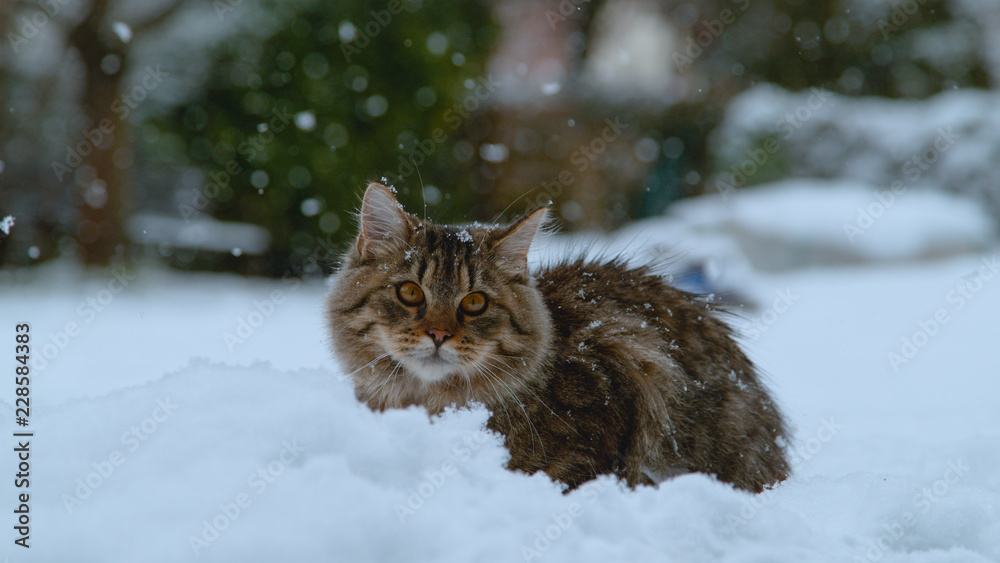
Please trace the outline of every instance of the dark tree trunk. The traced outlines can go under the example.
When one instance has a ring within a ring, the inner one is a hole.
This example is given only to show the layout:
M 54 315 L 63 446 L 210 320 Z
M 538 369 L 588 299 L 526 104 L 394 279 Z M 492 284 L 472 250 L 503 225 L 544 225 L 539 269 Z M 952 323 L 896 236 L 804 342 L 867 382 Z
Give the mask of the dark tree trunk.
M 116 165 L 116 156 L 127 164 L 132 159 L 124 153 L 132 150 L 127 142 L 129 123 L 125 120 L 117 120 L 110 107 L 120 91 L 120 76 L 107 76 L 97 68 L 94 73 L 89 71 L 85 82 L 87 90 L 82 99 L 82 103 L 90 122 L 91 132 L 96 128 L 102 138 L 94 148 L 88 162 L 95 170 L 94 179 L 87 178 L 74 184 L 80 195 L 80 215 L 77 230 L 80 258 L 85 265 L 108 265 L 115 256 L 123 254 L 127 243 L 125 224 L 127 216 L 127 171 Z
M 75 171 L 73 185 L 79 196 L 79 218 L 76 231 L 79 258 L 86 265 L 104 266 L 110 264 L 115 256 L 123 254 L 127 244 L 125 229 L 126 209 L 127 177 L 123 169 L 116 165 L 116 153 L 119 160 L 127 164 L 131 159 L 123 152 L 132 150 L 127 143 L 129 122 L 117 118 L 112 106 L 120 93 L 126 58 L 125 45 L 106 29 L 105 16 L 107 1 L 95 0 L 88 17 L 70 32 L 70 42 L 78 49 L 85 67 L 85 76 L 80 108 L 88 122 L 85 131 L 74 131 L 71 135 L 70 148 L 88 150 L 90 154 L 84 157 L 84 165 L 93 166 L 93 175 L 79 169 Z M 119 64 L 110 66 L 107 73 L 102 67 L 106 57 L 118 57 Z
M 110 30 L 109 0 L 93 0 L 87 16 L 69 32 L 69 41 L 79 52 L 85 67 L 84 89 L 81 99 L 81 110 L 88 119 L 87 131 L 75 132 L 70 143 L 83 143 L 92 149 L 85 162 L 94 168 L 94 175 L 82 174 L 73 184 L 79 194 L 80 212 L 76 235 L 79 256 L 84 265 L 108 265 L 117 256 L 124 255 L 128 242 L 125 226 L 130 210 L 129 198 L 131 175 L 128 170 L 132 162 L 132 144 L 131 125 L 125 115 L 118 115 L 116 102 L 122 94 L 123 78 L 129 62 L 128 44 Z M 174 0 L 143 21 L 133 22 L 130 30 L 137 35 L 159 26 L 173 16 L 185 4 L 184 0 Z M 109 61 L 108 57 L 118 57 Z

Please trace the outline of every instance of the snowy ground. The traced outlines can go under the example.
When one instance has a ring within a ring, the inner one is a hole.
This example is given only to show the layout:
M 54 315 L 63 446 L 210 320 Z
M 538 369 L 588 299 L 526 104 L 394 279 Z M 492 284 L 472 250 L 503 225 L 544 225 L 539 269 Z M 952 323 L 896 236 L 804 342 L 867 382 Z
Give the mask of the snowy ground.
M 8 484 L 2 490 L 9 561 L 191 561 L 710 561 L 755 562 L 852 561 L 923 562 L 1000 560 L 1000 362 L 996 353 L 1000 282 L 1000 248 L 941 259 L 875 262 L 764 273 L 747 270 L 740 288 L 762 306 L 738 317 L 748 351 L 766 372 L 772 389 L 794 426 L 794 478 L 755 498 L 703 475 L 685 475 L 654 489 L 625 490 L 611 480 L 600 480 L 566 496 L 542 474 L 530 477 L 502 470 L 506 453 L 496 438 L 479 432 L 487 414 L 482 410 L 456 412 L 432 421 L 417 409 L 374 414 L 359 404 L 327 353 L 321 313 L 322 282 L 294 284 L 215 275 L 183 275 L 149 268 L 116 276 L 85 275 L 57 263 L 27 274 L 28 280 L 0 284 L 1 336 L 13 367 L 14 323 L 31 322 L 34 367 L 31 390 L 31 550 L 14 546 L 13 438 L 0 456 Z M 13 383 L 10 379 L 0 409 L 6 427 L 14 430 Z

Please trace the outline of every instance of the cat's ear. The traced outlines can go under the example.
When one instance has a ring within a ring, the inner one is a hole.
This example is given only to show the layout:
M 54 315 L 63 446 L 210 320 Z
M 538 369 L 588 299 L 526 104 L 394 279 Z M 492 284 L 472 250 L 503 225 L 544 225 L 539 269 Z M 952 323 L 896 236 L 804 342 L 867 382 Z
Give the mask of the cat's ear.
M 357 244 L 357 251 L 362 256 L 396 242 L 405 240 L 409 231 L 412 227 L 405 212 L 392 193 L 387 187 L 377 182 L 373 182 L 368 185 L 362 203 L 360 215 L 360 226 Z
M 519 273 L 527 274 L 527 255 L 533 240 L 544 224 L 547 218 L 548 211 L 545 206 L 532 212 L 510 227 L 497 242 L 495 247 L 497 257 L 508 264 Z

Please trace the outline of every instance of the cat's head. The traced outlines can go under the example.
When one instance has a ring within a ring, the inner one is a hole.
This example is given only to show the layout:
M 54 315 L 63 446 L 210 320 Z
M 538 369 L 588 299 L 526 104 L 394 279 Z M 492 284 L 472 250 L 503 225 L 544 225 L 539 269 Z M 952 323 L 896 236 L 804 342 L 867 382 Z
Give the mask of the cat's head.
M 537 373 L 541 359 L 550 346 L 551 318 L 528 270 L 526 253 L 546 218 L 546 209 L 538 209 L 512 225 L 485 225 L 449 226 L 437 225 L 406 213 L 387 187 L 374 182 L 367 187 L 361 209 L 359 234 L 333 281 L 326 305 L 335 356 L 353 379 L 358 397 L 376 409 L 421 404 L 436 412 L 450 404 L 464 405 L 468 401 L 492 402 L 524 387 Z

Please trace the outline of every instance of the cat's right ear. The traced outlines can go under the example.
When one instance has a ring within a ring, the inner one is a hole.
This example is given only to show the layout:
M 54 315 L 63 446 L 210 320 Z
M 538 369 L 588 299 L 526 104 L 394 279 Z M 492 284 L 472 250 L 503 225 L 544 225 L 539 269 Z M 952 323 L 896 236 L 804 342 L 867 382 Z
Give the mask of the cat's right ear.
M 545 206 L 533 211 L 513 225 L 502 236 L 496 244 L 497 257 L 511 268 L 518 274 L 527 275 L 528 270 L 527 261 L 527 255 L 534 239 L 545 223 L 548 216 L 548 210 Z
M 361 208 L 359 234 L 356 247 L 359 255 L 364 257 L 406 239 L 411 226 L 409 219 L 389 188 L 377 182 L 371 182 L 366 189 Z

